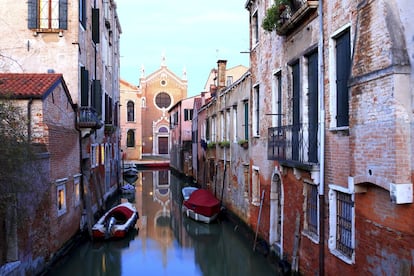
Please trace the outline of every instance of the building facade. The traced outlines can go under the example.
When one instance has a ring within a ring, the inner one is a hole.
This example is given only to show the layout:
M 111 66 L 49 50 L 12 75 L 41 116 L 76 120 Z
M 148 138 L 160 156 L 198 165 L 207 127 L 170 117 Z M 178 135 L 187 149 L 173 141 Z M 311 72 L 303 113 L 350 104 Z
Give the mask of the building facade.
M 23 2 L 5 0 L 0 13 L 1 19 L 0 28 L 7 39 L 0 40 L 0 68 L 1 72 L 20 73 L 57 73 L 62 74 L 73 102 L 77 107 L 77 126 L 80 130 L 80 179 L 83 214 L 82 225 L 78 225 L 79 229 L 85 227 L 90 230 L 95 220 L 94 214 L 105 208 L 105 200 L 115 192 L 122 178 L 120 169 L 119 110 L 120 99 L 119 94 L 119 44 L 121 29 L 116 10 L 116 4 L 114 0 L 104 1 L 47 1 L 31 0 Z M 54 252 L 44 258 L 49 261 Z M 79 166 L 73 162 L 73 166 Z
M 412 180 L 413 176 L 411 132 L 413 116 L 411 111 L 413 90 L 412 47 L 409 42 L 414 30 L 407 1 L 394 1 L 392 5 L 386 1 L 358 2 L 354 1 L 270 1 L 246 1 L 246 7 L 250 15 L 250 55 L 252 80 L 251 99 L 251 137 L 249 141 L 251 172 L 251 189 L 263 190 L 262 221 L 257 228 L 261 236 L 268 241 L 276 255 L 291 264 L 291 269 L 306 274 L 325 274 L 410 275 L 414 269 L 412 257 L 413 232 L 411 222 L 405 219 L 414 215 Z M 277 19 L 266 29 L 265 22 L 271 12 Z M 257 211 L 252 210 L 250 224 L 256 229 Z
M 122 157 L 124 161 L 140 160 L 142 156 L 142 107 L 141 91 L 138 87 L 123 80 L 121 80 L 120 85 L 120 121 L 121 135 L 120 139 L 121 143 Z
M 141 73 L 139 89 L 141 89 L 142 111 L 142 155 L 157 155 L 169 157 L 170 140 L 169 133 L 169 122 L 168 109 L 181 100 L 187 98 L 187 80 L 185 70 L 181 79 L 167 68 L 165 56 L 162 56 L 161 66 L 158 70 L 145 77 L 145 70 L 141 69 Z
M 0 251 L 1 260 L 0 271 L 3 276 L 13 271 L 25 274 L 36 274 L 41 272 L 50 257 L 78 232 L 82 221 L 80 152 L 79 132 L 76 125 L 77 111 L 61 74 L 54 74 L 0 73 L 0 96 L 3 100 L 12 101 L 14 106 L 19 107 L 27 124 L 25 128 L 25 135 L 30 143 L 34 148 L 35 156 L 19 164 L 12 176 L 15 183 L 15 189 L 5 189 L 11 183 L 2 183 L 2 202 L 6 204 L 1 208 L 1 244 Z

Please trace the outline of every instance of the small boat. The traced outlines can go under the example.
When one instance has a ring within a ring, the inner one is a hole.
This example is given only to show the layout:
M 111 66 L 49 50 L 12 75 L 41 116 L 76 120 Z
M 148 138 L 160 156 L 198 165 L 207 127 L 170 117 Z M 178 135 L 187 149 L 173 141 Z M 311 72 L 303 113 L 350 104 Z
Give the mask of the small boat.
M 135 186 L 129 183 L 125 184 L 121 187 L 122 194 L 123 193 L 135 193 Z
M 124 238 L 127 234 L 130 229 L 134 228 L 135 224 L 139 217 L 138 213 L 134 205 L 129 202 L 125 202 L 118 205 L 112 208 L 101 217 L 96 224 L 92 227 L 92 235 L 94 239 L 109 239 Z
M 214 221 L 217 217 L 220 211 L 220 201 L 216 198 L 214 196 L 209 190 L 203 189 L 197 189 L 191 193 L 188 199 L 183 201 L 182 210 L 186 215 L 188 217 L 194 220 L 206 223 L 210 223 Z
M 193 192 L 199 188 L 189 186 L 187 187 L 182 188 L 182 192 L 184 200 L 188 200 L 192 192 Z
M 129 168 L 124 168 L 123 172 L 124 176 L 136 176 L 138 174 L 138 170 L 134 167 L 127 167 Z

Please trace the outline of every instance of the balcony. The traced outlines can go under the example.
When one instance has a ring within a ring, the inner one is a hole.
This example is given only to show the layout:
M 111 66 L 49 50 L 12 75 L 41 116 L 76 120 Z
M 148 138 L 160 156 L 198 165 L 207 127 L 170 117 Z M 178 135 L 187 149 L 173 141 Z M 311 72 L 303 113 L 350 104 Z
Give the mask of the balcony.
M 86 106 L 82 106 L 81 108 L 80 106 L 79 112 L 78 127 L 81 128 L 96 129 L 100 129 L 103 125 L 103 123 L 99 117 L 98 113 L 96 111 L 93 107 Z
M 299 0 L 291 0 L 288 8 L 284 9 L 280 16 L 280 21 L 276 29 L 277 35 L 285 35 L 287 34 L 299 26 L 309 18 L 309 15 L 317 9 L 319 1 Z
M 283 165 L 298 167 L 310 168 L 314 165 L 318 164 L 318 125 L 299 124 L 301 125 L 294 125 L 268 128 L 268 160 L 278 160 Z

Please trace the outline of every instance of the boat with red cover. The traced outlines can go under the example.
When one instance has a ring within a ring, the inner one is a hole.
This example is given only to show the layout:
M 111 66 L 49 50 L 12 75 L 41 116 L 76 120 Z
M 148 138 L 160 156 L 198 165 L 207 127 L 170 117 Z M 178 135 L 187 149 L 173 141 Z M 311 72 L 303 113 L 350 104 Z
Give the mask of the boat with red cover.
M 124 202 L 112 208 L 101 217 L 96 224 L 92 227 L 92 235 L 94 239 L 109 239 L 124 238 L 130 229 L 134 228 L 135 224 L 139 217 L 138 213 L 134 205 L 129 202 Z
M 189 217 L 197 221 L 200 221 L 206 223 L 210 223 L 216 219 L 220 211 L 220 202 L 209 190 L 203 189 L 198 189 L 193 191 L 190 195 L 188 199 L 183 201 L 182 209 L 185 214 Z

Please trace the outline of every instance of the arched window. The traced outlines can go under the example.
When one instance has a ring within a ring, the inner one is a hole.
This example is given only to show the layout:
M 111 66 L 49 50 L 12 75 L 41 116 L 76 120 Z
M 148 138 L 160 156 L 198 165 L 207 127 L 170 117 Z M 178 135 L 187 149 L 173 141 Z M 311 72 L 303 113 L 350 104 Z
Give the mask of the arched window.
M 127 136 L 127 147 L 135 147 L 135 135 L 134 130 L 130 129 L 129 131 L 128 129 Z
M 144 97 L 140 100 L 142 100 L 142 104 L 141 107 L 144 108 L 146 107 L 146 98 Z
M 134 120 L 134 103 L 132 101 L 128 101 L 127 106 L 127 121 L 129 122 L 133 122 Z
M 159 129 L 159 133 L 168 133 L 168 128 L 164 127 L 160 127 Z

